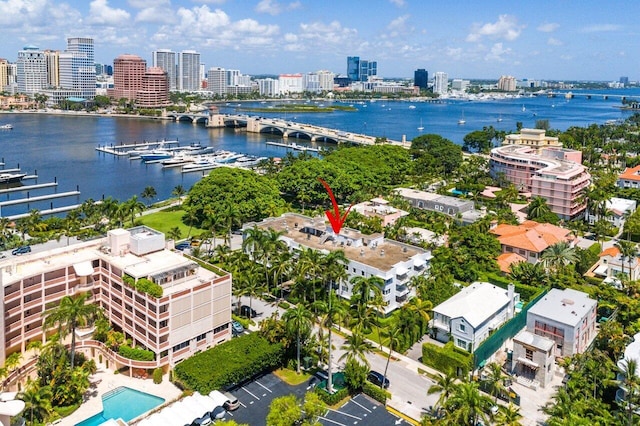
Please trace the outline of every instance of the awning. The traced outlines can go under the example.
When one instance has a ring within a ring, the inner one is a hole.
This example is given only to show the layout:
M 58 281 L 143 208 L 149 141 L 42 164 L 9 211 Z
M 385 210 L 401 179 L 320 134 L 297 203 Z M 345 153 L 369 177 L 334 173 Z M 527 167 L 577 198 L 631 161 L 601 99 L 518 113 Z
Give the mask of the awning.
M 89 276 L 93 275 L 94 271 L 92 264 L 90 261 L 86 261 L 77 264 L 73 264 L 76 274 L 76 276 L 84 277 L 85 276 Z
M 398 267 L 396 271 L 396 275 L 400 276 L 405 275 L 409 272 L 408 271 L 406 267 L 401 266 L 399 267 Z
M 426 264 L 426 260 L 422 259 L 419 259 L 414 262 L 414 266 L 418 268 L 422 267 Z
M 606 276 L 607 274 L 608 269 L 608 265 L 606 264 L 602 264 L 599 266 L 593 271 L 595 275 Z
M 532 361 L 525 358 L 519 357 L 517 358 L 517 362 L 521 363 L 525 365 L 534 369 L 538 369 L 539 367 L 540 366 L 536 363 Z

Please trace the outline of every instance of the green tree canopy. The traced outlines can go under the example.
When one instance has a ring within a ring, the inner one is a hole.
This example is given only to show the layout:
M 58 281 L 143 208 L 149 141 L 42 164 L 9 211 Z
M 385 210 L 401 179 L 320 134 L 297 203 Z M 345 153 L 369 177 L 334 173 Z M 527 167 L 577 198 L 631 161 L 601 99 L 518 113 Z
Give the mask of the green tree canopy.
M 453 142 L 439 135 L 431 134 L 418 136 L 418 137 L 412 140 L 410 152 L 415 160 L 415 171 L 419 174 L 423 174 L 443 176 L 451 173 L 459 167 L 463 161 L 462 148 Z

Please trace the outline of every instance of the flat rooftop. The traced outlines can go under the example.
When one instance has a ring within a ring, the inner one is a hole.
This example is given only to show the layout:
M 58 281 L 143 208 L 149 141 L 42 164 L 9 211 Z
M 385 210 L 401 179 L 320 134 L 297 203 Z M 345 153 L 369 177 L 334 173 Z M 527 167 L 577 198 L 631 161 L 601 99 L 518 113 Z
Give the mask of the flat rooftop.
M 458 318 L 463 318 L 474 327 L 477 327 L 497 313 L 502 308 L 509 303 L 508 290 L 496 286 L 486 282 L 474 282 L 434 308 L 433 311 L 448 317 L 451 319 Z
M 579 324 L 582 320 L 597 303 L 596 301 L 592 299 L 585 293 L 571 289 L 566 289 L 562 290 L 556 289 L 552 289 L 541 299 L 533 306 L 529 309 L 528 313 L 544 318 L 574 327 Z
M 517 160 L 524 164 L 538 164 L 543 166 L 535 172 L 542 175 L 547 174 L 551 174 L 565 179 L 569 179 L 576 174 L 584 173 L 586 168 L 581 164 L 570 161 L 539 155 L 530 147 L 526 145 L 505 145 L 491 149 L 492 155 L 501 155 L 513 160 Z
M 105 248 L 107 244 L 107 237 L 85 242 L 81 242 L 40 252 L 34 252 L 20 256 L 14 256 L 0 260 L 0 277 L 4 286 L 25 278 L 41 273 L 88 262 L 98 259 L 102 259 L 135 277 L 157 276 L 162 273 L 180 269 L 195 269 L 195 274 L 182 279 L 164 284 L 163 288 L 165 296 L 191 287 L 201 282 L 208 281 L 219 277 L 219 275 L 201 267 L 191 260 L 176 252 L 166 249 L 140 256 L 129 253 L 122 256 L 110 254 Z
M 545 352 L 551 349 L 554 345 L 554 341 L 553 341 L 542 336 L 537 335 L 528 331 L 522 331 L 513 338 L 514 342 L 519 342 L 526 345 L 531 346 Z
M 289 213 L 277 218 L 269 218 L 255 225 L 263 229 L 272 229 L 280 232 L 284 232 L 282 238 L 288 238 L 300 245 L 318 250 L 325 250 L 330 251 L 342 249 L 349 260 L 371 266 L 383 271 L 389 270 L 398 263 L 407 261 L 417 254 L 427 254 L 431 257 L 429 252 L 421 248 L 384 239 L 382 234 L 365 235 L 354 229 L 342 228 L 339 239 L 336 239 L 329 223 L 323 218 L 319 217 L 314 219 L 301 215 Z M 349 240 L 358 240 L 363 239 L 365 245 L 358 247 L 348 244 Z M 314 234 L 311 230 L 319 231 Z M 375 243 L 371 243 L 375 239 Z M 343 244 L 341 242 L 348 241 Z

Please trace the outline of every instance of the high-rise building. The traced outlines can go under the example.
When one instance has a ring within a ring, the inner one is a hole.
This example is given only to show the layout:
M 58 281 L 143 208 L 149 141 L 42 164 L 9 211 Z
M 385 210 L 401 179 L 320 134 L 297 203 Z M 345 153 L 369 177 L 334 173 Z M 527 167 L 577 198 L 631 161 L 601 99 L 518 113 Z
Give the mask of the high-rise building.
M 325 70 L 321 70 L 317 72 L 319 79 L 319 85 L 321 91 L 329 91 L 333 90 L 334 86 L 334 81 L 335 75 L 333 72 Z
M 60 87 L 67 89 L 74 89 L 79 91 L 79 95 L 86 99 L 94 99 L 96 91 L 96 74 L 94 56 L 94 41 L 90 38 L 67 38 L 67 49 L 59 54 L 60 72 Z
M 0 92 L 4 92 L 6 87 L 7 87 L 9 82 L 8 80 L 8 76 L 9 72 L 8 68 L 9 62 L 5 59 L 0 58 Z
M 359 57 L 356 56 L 352 57 L 347 57 L 347 74 L 349 78 L 352 82 L 359 81 L 364 82 L 368 81 L 369 77 L 376 76 L 377 74 L 377 61 L 361 60 Z
M 38 93 L 43 89 L 47 87 L 47 66 L 44 52 L 37 47 L 33 46 L 25 46 L 22 50 L 18 52 L 17 64 L 17 75 L 18 91 L 23 94 L 32 95 Z
M 426 90 L 428 86 L 428 72 L 424 69 L 417 69 L 414 73 L 414 86 L 416 86 L 420 88 L 421 89 Z
M 239 84 L 238 78 L 241 75 L 240 70 L 228 69 L 225 71 L 226 79 L 226 85 L 229 86 L 234 86 Z
M 162 68 L 156 67 L 151 67 L 146 70 L 142 80 L 142 86 L 136 96 L 136 105 L 143 107 L 152 107 L 156 108 L 165 106 L 169 104 L 169 85 L 167 73 Z
M 280 94 L 279 86 L 279 80 L 271 78 L 266 78 L 264 79 L 258 79 L 257 81 L 260 95 L 265 96 L 274 97 Z
M 168 49 L 160 49 L 152 52 L 152 66 L 161 68 L 167 73 L 169 81 L 169 90 L 174 91 L 178 89 L 177 78 L 176 57 L 176 53 Z
M 59 56 L 60 52 L 51 50 L 44 50 L 45 55 L 47 67 L 47 83 L 49 87 L 60 87 Z
M 302 93 L 304 89 L 303 88 L 303 79 L 302 74 L 281 74 L 279 77 L 279 85 L 280 93 L 284 95 L 295 93 Z
M 504 75 L 502 76 L 501 76 L 497 84 L 497 86 L 498 90 L 509 91 L 515 91 L 516 89 L 516 81 L 515 77 L 508 75 Z
M 208 70 L 207 76 L 207 90 L 211 92 L 215 95 L 225 96 L 226 92 L 226 72 L 224 68 L 218 67 L 213 67 Z
M 619 82 L 625 86 L 629 86 L 629 78 L 625 76 L 621 76 L 623 77 L 620 77 Z
M 193 50 L 186 50 L 178 53 L 178 90 L 183 91 L 198 91 L 201 85 L 200 72 L 200 54 Z
M 433 93 L 442 94 L 447 93 L 448 87 L 448 77 L 447 73 L 443 72 L 437 72 L 434 74 Z
M 146 69 L 146 61 L 136 55 L 124 54 L 114 60 L 114 84 L 113 97 L 117 100 L 124 98 L 135 102 L 138 93 L 142 88 L 142 84 Z
M 317 73 L 308 73 L 303 75 L 303 87 L 304 91 L 316 93 L 320 92 L 320 84 L 319 77 Z

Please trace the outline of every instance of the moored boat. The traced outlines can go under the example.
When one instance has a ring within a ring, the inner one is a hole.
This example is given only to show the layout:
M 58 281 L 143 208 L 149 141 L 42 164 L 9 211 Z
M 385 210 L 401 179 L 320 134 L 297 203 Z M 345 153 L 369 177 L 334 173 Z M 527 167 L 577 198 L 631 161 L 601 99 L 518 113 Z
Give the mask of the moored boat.
M 13 129 L 13 126 L 10 124 L 3 124 L 5 125 L 0 125 L 0 130 L 9 130 Z
M 0 184 L 13 183 L 17 183 L 22 181 L 22 180 L 26 175 L 26 173 L 0 173 Z
M 146 162 L 152 161 L 156 161 L 165 160 L 170 158 L 174 155 L 171 152 L 163 149 L 158 149 L 152 150 L 150 152 L 139 155 L 141 159 Z

